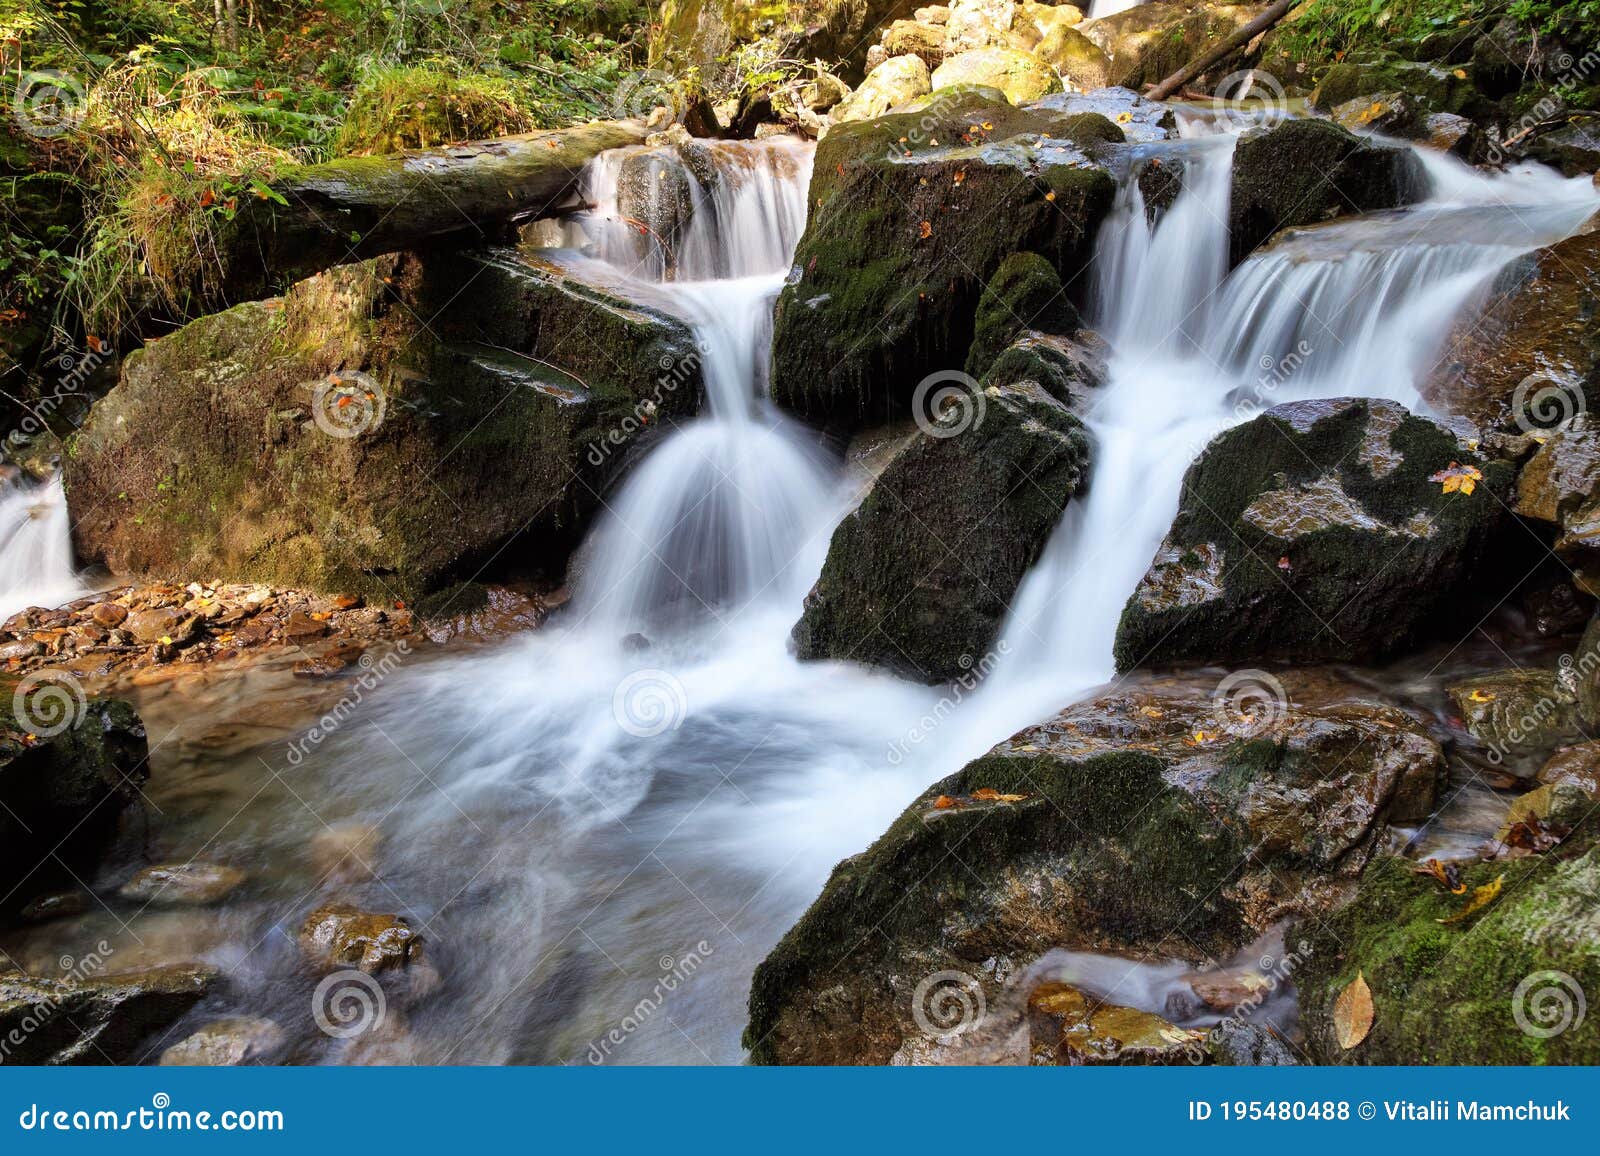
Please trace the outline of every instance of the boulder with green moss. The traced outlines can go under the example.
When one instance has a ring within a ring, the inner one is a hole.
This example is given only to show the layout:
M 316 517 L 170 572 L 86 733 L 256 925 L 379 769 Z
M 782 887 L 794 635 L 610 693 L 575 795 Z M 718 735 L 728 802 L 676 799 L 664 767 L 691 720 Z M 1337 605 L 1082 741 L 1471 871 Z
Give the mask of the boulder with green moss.
M 929 684 L 960 679 L 993 651 L 1010 604 L 1026 572 L 1037 559 L 1065 507 L 1088 478 L 1088 435 L 1072 411 L 1037 382 L 1024 380 L 970 391 L 955 374 L 922 399 L 931 411 L 921 433 L 894 456 L 861 503 L 836 529 L 819 579 L 807 598 L 793 637 L 800 658 L 829 658 L 885 667 Z
M 1306 923 L 1298 932 L 1314 949 L 1295 977 L 1308 1049 L 1319 1063 L 1347 1065 L 1527 1065 L 1600 1063 L 1600 1036 L 1584 1013 L 1586 998 L 1600 987 L 1600 854 L 1593 818 L 1553 850 L 1525 858 L 1477 863 L 1460 872 L 1465 893 L 1456 896 L 1403 859 L 1386 860 L 1369 868 L 1356 899 L 1338 913 Z M 1372 1030 L 1354 1047 L 1341 1046 L 1334 1014 L 1339 995 L 1360 975 L 1372 992 Z M 1479 888 L 1490 888 L 1496 896 L 1474 914 L 1464 914 Z
M 1469 68 L 1385 58 L 1371 60 L 1338 62 L 1322 74 L 1310 98 L 1311 107 L 1320 111 L 1330 111 L 1345 103 L 1380 93 L 1401 93 L 1425 111 L 1477 117 L 1485 114 L 1490 108 L 1474 84 Z
M 917 54 L 893 55 L 876 66 L 855 90 L 832 110 L 832 122 L 836 124 L 871 119 L 882 116 L 894 108 L 931 91 L 931 80 L 928 65 Z
M 68 675 L 33 674 L 0 695 L 0 823 L 0 909 L 13 910 L 36 895 L 93 872 L 124 811 L 138 803 L 142 784 L 149 778 L 147 737 L 141 718 L 128 703 L 119 700 L 85 699 L 82 688 Z
M 281 300 L 246 304 L 191 324 L 128 358 L 120 383 L 98 403 L 70 445 L 64 474 L 79 555 L 121 574 L 189 580 L 195 575 L 410 600 L 495 565 L 561 562 L 626 453 L 653 423 L 694 412 L 700 395 L 699 357 L 689 327 L 663 313 L 586 285 L 573 269 L 531 264 L 509 249 L 482 255 L 410 255 L 344 268 L 300 284 Z
M 1061 79 L 1050 65 L 1031 54 L 1007 47 L 991 46 L 970 50 L 946 57 L 932 75 L 931 81 L 934 92 L 959 85 L 979 85 L 998 89 L 1013 104 L 1023 104 L 1062 90 Z
M 1278 655 L 1307 659 L 1364 659 L 1391 654 L 1455 620 L 1475 586 L 1476 566 L 1504 514 L 1513 471 L 1508 464 L 1478 459 L 1446 428 L 1384 400 L 1342 399 L 1285 404 L 1216 437 L 1186 473 L 1176 517 L 1151 567 L 1123 611 L 1114 648 L 1119 669 L 1189 660 L 1225 663 Z
M 1192 3 L 1181 0 L 1155 0 L 1103 18 L 1086 20 L 1076 27 L 1109 57 L 1111 84 L 1137 89 L 1158 83 L 1249 23 L 1266 8 L 1265 4 L 1235 4 L 1211 2 Z M 1250 56 L 1243 52 L 1232 54 L 1196 82 L 1201 87 L 1211 75 L 1222 76 L 1246 66 Z
M 906 410 L 919 381 L 932 373 L 957 369 L 965 363 L 983 288 L 1008 256 L 1023 249 L 1037 253 L 1054 267 L 1071 290 L 1081 290 L 1096 231 L 1115 198 L 1115 180 L 1093 156 L 1121 131 L 1099 114 L 1013 108 L 992 90 L 959 89 L 930 95 L 907 111 L 875 120 L 837 126 L 818 144 L 809 194 L 810 219 L 795 256 L 793 273 L 778 302 L 773 343 L 773 395 L 781 405 L 812 423 L 855 430 Z
M 1421 163 L 1409 149 L 1368 141 L 1331 122 L 1303 119 L 1252 130 L 1240 137 L 1234 154 L 1229 223 L 1232 260 L 1240 261 L 1282 228 L 1315 224 L 1337 217 L 1405 206 L 1421 198 L 1428 187 Z
M 664 0 L 650 40 L 649 59 L 650 68 L 682 76 L 694 69 L 715 92 L 733 88 L 741 79 L 741 62 L 758 63 L 785 59 L 837 61 L 847 80 L 854 81 L 864 73 L 867 50 L 876 40 L 876 30 L 913 14 L 920 0 Z
M 1018 252 L 1006 258 L 984 288 L 975 313 L 973 341 L 968 352 L 965 372 L 974 377 L 982 377 L 1002 353 L 1023 333 L 1033 331 L 1054 335 L 1071 334 L 1080 327 L 1080 319 L 1055 268 L 1035 252 Z
M 838 865 L 819 898 L 754 973 L 745 1041 L 756 1063 L 885 1063 L 922 1034 L 930 1008 L 916 1005 L 942 973 L 962 973 L 995 1004 L 1005 981 L 1054 948 L 1117 954 L 1144 960 L 1226 958 L 1273 922 L 1293 912 L 1320 911 L 1348 895 L 1387 823 L 1413 821 L 1429 813 L 1444 769 L 1443 755 L 1420 723 L 1342 683 L 1315 675 L 1285 676 L 1283 700 L 1254 714 L 1217 701 L 1213 684 L 1153 683 L 1069 708 L 1048 722 L 1023 731 L 923 793 L 872 847 Z

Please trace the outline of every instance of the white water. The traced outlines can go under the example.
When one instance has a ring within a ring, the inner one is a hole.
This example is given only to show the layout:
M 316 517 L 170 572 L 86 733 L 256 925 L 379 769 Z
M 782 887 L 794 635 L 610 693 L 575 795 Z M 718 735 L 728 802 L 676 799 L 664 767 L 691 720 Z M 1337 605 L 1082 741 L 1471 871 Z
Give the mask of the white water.
M 58 478 L 40 485 L 12 482 L 0 489 L 0 622 L 28 606 L 55 607 L 89 592 L 74 569 L 69 516 L 62 484 Z

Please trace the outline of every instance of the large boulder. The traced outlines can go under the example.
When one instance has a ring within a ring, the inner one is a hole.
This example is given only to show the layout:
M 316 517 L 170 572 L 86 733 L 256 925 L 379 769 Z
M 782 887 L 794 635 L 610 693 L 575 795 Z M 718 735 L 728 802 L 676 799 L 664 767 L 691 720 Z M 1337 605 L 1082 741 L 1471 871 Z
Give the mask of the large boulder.
M 932 74 L 932 86 L 935 92 L 958 85 L 976 85 L 998 89 L 1012 104 L 1023 104 L 1062 90 L 1061 79 L 1050 66 L 1031 54 L 1007 47 L 991 46 L 962 52 L 946 58 Z
M 1092 156 L 1122 133 L 1099 114 L 1013 108 L 994 91 L 960 89 L 923 98 L 922 106 L 876 120 L 836 126 L 818 145 L 809 193 L 810 219 L 798 247 L 791 276 L 778 301 L 773 342 L 772 391 L 779 404 L 814 424 L 856 429 L 907 410 L 916 385 L 930 373 L 957 369 L 965 362 L 981 290 L 1008 255 L 1023 249 L 1041 254 L 1074 289 L 1093 252 L 1093 239 L 1115 196 L 1115 180 Z
M 1266 8 L 1265 4 L 1188 3 L 1181 0 L 1157 0 L 1099 19 L 1090 19 L 1080 24 L 1077 29 L 1099 46 L 1109 59 L 1113 84 L 1137 89 L 1156 84 L 1250 22 Z M 1244 54 L 1235 54 L 1212 70 L 1219 75 L 1242 68 Z
M 681 75 L 695 69 L 716 90 L 731 86 L 741 79 L 737 62 L 739 47 L 762 42 L 772 58 L 837 60 L 851 81 L 863 74 L 867 52 L 875 38 L 875 31 L 899 18 L 911 17 L 920 0 L 761 0 L 664 0 L 650 44 L 649 68 Z
M 970 391 L 948 384 L 947 403 L 887 465 L 861 504 L 836 529 L 821 573 L 793 634 L 798 655 L 807 659 L 830 658 L 883 666 L 930 684 L 961 678 L 993 650 L 1010 603 L 1028 569 L 1037 559 L 1068 501 L 1082 488 L 1088 473 L 1089 440 L 1077 416 L 1036 381 L 1022 381 Z
M 1587 231 L 1529 255 L 1507 266 L 1485 297 L 1479 310 L 1462 318 L 1450 336 L 1422 393 L 1435 408 L 1469 417 L 1480 429 L 1547 434 L 1582 412 L 1600 407 L 1600 306 L 1600 231 Z
M 1473 591 L 1474 569 L 1504 510 L 1513 477 L 1510 465 L 1478 459 L 1449 430 L 1387 401 L 1342 399 L 1281 405 L 1216 437 L 1186 473 L 1177 515 L 1149 570 L 1124 609 L 1114 648 L 1119 669 L 1189 660 L 1230 662 L 1280 654 L 1305 660 L 1377 658 L 1415 642 L 1459 610 L 1462 598 Z
M 1385 58 L 1374 60 L 1338 62 L 1324 72 L 1308 101 L 1314 110 L 1326 112 L 1352 101 L 1381 93 L 1399 93 L 1427 112 L 1475 116 L 1486 112 L 1487 106 L 1467 69 Z
M 149 778 L 147 737 L 140 717 L 128 703 L 118 700 L 85 700 L 82 689 L 71 676 L 36 672 L 0 695 L 0 897 L 0 909 L 13 909 L 49 888 L 93 872 L 125 809 L 138 803 L 140 788 Z
M 1526 858 L 1473 864 L 1460 872 L 1463 894 L 1455 895 L 1405 860 L 1388 860 L 1369 868 L 1356 901 L 1333 915 L 1307 924 L 1299 931 L 1313 946 L 1309 961 L 1295 974 L 1308 1050 L 1318 1063 L 1349 1065 L 1403 1064 L 1493 1066 L 1600 1063 L 1600 1035 L 1585 1018 L 1586 995 L 1600 988 L 1600 848 L 1592 831 L 1573 833 L 1556 849 Z M 1354 1047 L 1342 1047 L 1336 1024 L 1335 1004 L 1359 974 L 1372 994 L 1372 1030 Z M 1481 887 L 1496 896 L 1472 915 L 1465 911 Z
M 699 359 L 690 329 L 664 314 L 586 285 L 570 269 L 530 265 L 506 249 L 483 255 L 430 252 L 346 267 L 299 284 L 283 299 L 249 303 L 193 323 L 128 358 L 120 383 L 98 403 L 70 446 L 64 474 L 80 558 L 103 562 L 115 573 L 187 580 L 195 574 L 408 600 L 463 578 L 498 552 L 502 561 L 561 552 L 569 545 L 626 452 L 651 421 L 694 412 L 700 393 Z
M 834 124 L 874 119 L 903 104 L 931 91 L 930 67 L 917 55 L 893 55 L 876 66 L 855 90 L 832 110 L 831 116 Z
M 1338 125 L 1320 120 L 1299 119 L 1249 131 L 1239 139 L 1234 155 L 1229 226 L 1232 260 L 1238 262 L 1282 228 L 1314 224 L 1342 216 L 1399 207 L 1416 201 L 1427 188 L 1421 163 L 1409 149 L 1375 143 L 1358 137 Z
M 138 1063 L 145 1058 L 140 1046 L 177 1021 L 216 986 L 219 976 L 215 968 L 194 964 L 183 964 L 118 975 L 85 975 L 82 960 L 74 972 L 60 979 L 0 973 L 0 1039 L 7 1040 L 6 1063 L 28 1065 L 86 1065 Z
M 1440 749 L 1416 720 L 1329 678 L 1302 673 L 1261 698 L 1210 684 L 1152 683 L 1069 708 L 1048 722 L 1023 731 L 923 793 L 871 848 L 837 866 L 820 897 L 754 973 L 745 1042 L 755 1063 L 886 1063 L 927 1023 L 929 984 L 955 974 L 993 998 L 1002 982 L 1053 948 L 1116 954 L 1146 960 L 1225 958 L 1291 912 L 1317 913 L 1348 896 L 1388 822 L 1413 822 L 1428 814 L 1445 767 Z M 1254 671 L 1265 691 L 1272 676 Z
M 1111 83 L 1113 73 L 1110 59 L 1096 44 L 1076 28 L 1063 24 L 1058 24 L 1050 30 L 1032 50 L 1033 55 L 1058 72 L 1064 83 L 1075 90 L 1088 92 L 1104 88 Z
M 1600 590 L 1600 439 L 1596 435 L 1596 419 L 1584 414 L 1549 436 L 1525 465 L 1518 478 L 1514 512 L 1523 517 L 1555 527 L 1559 532 L 1552 549 L 1568 565 L 1579 588 L 1592 595 Z

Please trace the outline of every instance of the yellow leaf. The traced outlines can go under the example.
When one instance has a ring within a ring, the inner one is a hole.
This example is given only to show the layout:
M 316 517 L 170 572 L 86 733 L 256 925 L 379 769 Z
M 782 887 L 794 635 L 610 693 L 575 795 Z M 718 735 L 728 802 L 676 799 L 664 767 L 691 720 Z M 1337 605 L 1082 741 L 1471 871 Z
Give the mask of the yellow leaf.
M 1359 970 L 1356 979 L 1341 992 L 1334 1005 L 1333 1020 L 1340 1046 L 1346 1050 L 1356 1047 L 1367 1038 L 1373 1025 L 1375 1011 L 1371 992 L 1362 974 Z
M 930 237 L 932 233 L 932 227 L 930 221 L 924 220 L 919 223 L 919 238 L 926 239 Z
M 934 807 L 941 810 L 953 808 L 956 804 L 955 800 L 946 795 L 940 795 L 934 802 Z
M 1045 194 L 1045 200 L 1052 202 L 1056 199 L 1056 191 L 1051 190 Z
M 1453 72 L 1454 77 L 1461 80 L 1467 79 L 1467 74 L 1465 70 L 1457 67 Z
M 1131 122 L 1132 118 L 1131 112 L 1121 112 L 1116 118 L 1118 123 L 1127 123 Z
M 1503 873 L 1490 883 L 1476 888 L 1464 907 L 1452 916 L 1436 920 L 1440 924 L 1452 924 L 1464 920 L 1493 902 L 1502 889 L 1505 877 Z

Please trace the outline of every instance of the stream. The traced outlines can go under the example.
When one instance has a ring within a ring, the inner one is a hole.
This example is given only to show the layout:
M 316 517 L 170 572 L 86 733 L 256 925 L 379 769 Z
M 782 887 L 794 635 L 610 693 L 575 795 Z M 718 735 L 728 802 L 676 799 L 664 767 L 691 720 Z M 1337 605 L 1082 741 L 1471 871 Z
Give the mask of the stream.
M 653 241 L 619 218 L 617 155 L 602 156 L 589 173 L 591 213 L 569 225 L 550 259 L 684 317 L 696 331 L 708 396 L 700 417 L 666 434 L 606 499 L 606 512 L 579 556 L 573 601 L 542 630 L 495 644 L 404 656 L 324 740 L 300 740 L 350 690 L 293 678 L 290 657 L 234 674 L 207 671 L 134 692 L 152 745 L 148 842 L 90 882 L 112 889 L 142 862 L 221 861 L 248 870 L 251 880 L 220 908 L 159 911 L 98 904 L 82 916 L 12 933 L 0 945 L 27 968 L 105 938 L 119 967 L 200 957 L 225 969 L 231 981 L 172 1031 L 170 1043 L 219 1013 L 271 1016 L 289 1031 L 294 1063 L 740 1063 L 750 973 L 816 896 L 834 863 L 867 847 L 925 786 L 1012 733 L 1111 681 L 1115 622 L 1173 518 L 1183 471 L 1216 432 L 1287 400 L 1358 395 L 1389 398 L 1423 411 L 1417 386 L 1452 321 L 1513 257 L 1572 234 L 1599 204 L 1592 185 L 1531 166 L 1493 177 L 1420 149 L 1433 193 L 1415 208 L 1300 230 L 1228 272 L 1227 197 L 1240 117 L 1183 110 L 1180 139 L 1138 148 L 1184 162 L 1184 192 L 1153 224 L 1131 178 L 1100 235 L 1091 318 L 1111 346 L 1109 378 L 1087 416 L 1096 446 L 1091 490 L 1070 509 L 1013 604 L 1003 651 L 981 684 L 950 692 L 841 664 L 796 662 L 787 639 L 836 526 L 864 481 L 766 400 L 772 307 L 804 223 L 810 147 L 788 140 L 716 144 L 717 188 L 701 190 L 670 279 Z M 394 1005 L 386 1033 L 342 1041 L 317 1030 L 295 936 L 307 911 L 336 899 L 406 915 L 422 936 L 438 990 Z M 6 612 L 77 595 L 58 487 L 0 494 L 0 587 Z M 1181 967 L 1082 957 L 1084 982 L 1104 996 L 1159 1011 Z M 365 871 L 330 870 L 326 848 L 367 827 L 382 833 Z M 1443 700 L 1426 664 L 1390 674 L 1386 682 L 1422 705 Z

